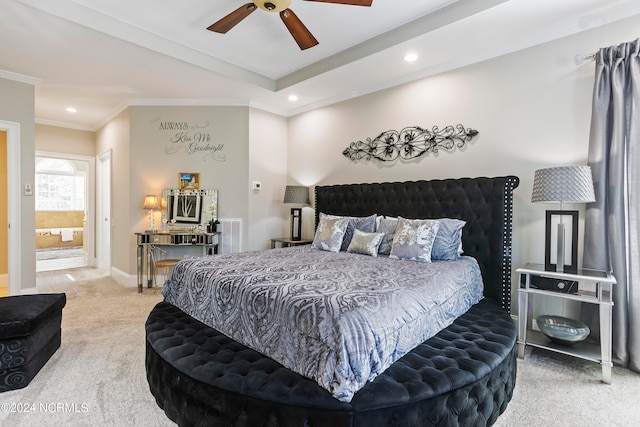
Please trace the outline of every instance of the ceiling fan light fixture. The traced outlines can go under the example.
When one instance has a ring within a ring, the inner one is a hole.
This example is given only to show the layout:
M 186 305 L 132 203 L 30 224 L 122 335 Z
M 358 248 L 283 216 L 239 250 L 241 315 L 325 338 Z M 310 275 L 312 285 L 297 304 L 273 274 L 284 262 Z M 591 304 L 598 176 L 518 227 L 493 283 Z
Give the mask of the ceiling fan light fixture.
M 258 0 L 254 0 L 253 3 L 259 8 L 266 11 L 271 12 L 280 12 L 288 8 L 291 3 L 291 0 L 274 0 L 268 1 Z

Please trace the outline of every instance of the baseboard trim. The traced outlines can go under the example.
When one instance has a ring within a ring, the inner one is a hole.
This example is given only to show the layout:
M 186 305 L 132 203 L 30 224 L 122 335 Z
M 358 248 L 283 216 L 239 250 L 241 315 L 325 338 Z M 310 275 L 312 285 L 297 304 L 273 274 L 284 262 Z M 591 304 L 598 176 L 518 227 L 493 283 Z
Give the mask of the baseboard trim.
M 37 287 L 32 287 L 28 288 L 20 289 L 20 294 L 23 295 L 32 295 L 39 294 Z
M 112 266 L 111 271 L 111 276 L 115 281 L 124 286 L 129 287 L 138 287 L 137 280 L 137 274 L 133 275 L 126 273 L 123 271 Z

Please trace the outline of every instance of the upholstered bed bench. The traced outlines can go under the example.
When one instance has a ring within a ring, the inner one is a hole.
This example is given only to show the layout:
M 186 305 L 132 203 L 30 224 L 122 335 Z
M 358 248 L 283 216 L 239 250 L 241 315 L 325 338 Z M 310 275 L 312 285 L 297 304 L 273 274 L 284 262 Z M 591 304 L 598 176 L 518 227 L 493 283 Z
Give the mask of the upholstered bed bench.
M 60 346 L 61 342 L 61 330 L 62 310 L 66 303 L 66 294 L 54 294 L 23 295 L 0 298 L 0 392 L 26 387 Z
M 165 302 L 159 303 L 151 312 L 146 323 L 146 370 L 151 392 L 168 417 L 182 426 L 210 425 L 221 426 L 404 426 L 443 425 L 450 426 L 491 425 L 504 410 L 512 397 L 516 372 L 515 350 L 516 330 L 510 315 L 490 300 L 485 299 L 473 307 L 451 325 L 410 352 L 358 392 L 350 403 L 339 402 L 314 382 L 286 369 L 273 360 L 230 339 Z

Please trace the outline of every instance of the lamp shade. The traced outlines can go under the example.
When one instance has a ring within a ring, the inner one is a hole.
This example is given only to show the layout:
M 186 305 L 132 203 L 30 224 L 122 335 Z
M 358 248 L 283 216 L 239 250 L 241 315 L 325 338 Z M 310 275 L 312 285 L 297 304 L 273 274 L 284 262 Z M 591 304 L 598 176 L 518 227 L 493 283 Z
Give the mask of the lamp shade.
M 557 202 L 584 203 L 595 202 L 595 195 L 590 166 L 562 166 L 536 170 L 535 173 L 531 202 Z
M 160 206 L 156 196 L 154 195 L 146 195 L 144 200 L 143 209 L 151 209 L 155 210 L 160 209 Z
M 309 188 L 305 186 L 287 185 L 285 191 L 283 203 L 295 204 L 308 205 L 310 204 L 309 192 Z

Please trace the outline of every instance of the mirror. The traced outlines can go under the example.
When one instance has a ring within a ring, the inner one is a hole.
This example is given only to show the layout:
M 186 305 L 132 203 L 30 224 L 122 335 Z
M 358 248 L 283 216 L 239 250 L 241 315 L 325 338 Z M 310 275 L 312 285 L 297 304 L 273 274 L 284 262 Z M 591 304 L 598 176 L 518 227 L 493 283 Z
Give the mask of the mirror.
M 162 215 L 162 231 L 176 231 L 199 230 L 204 231 L 209 220 L 214 216 L 217 218 L 218 190 L 190 190 L 164 189 L 162 195 L 161 203 Z

